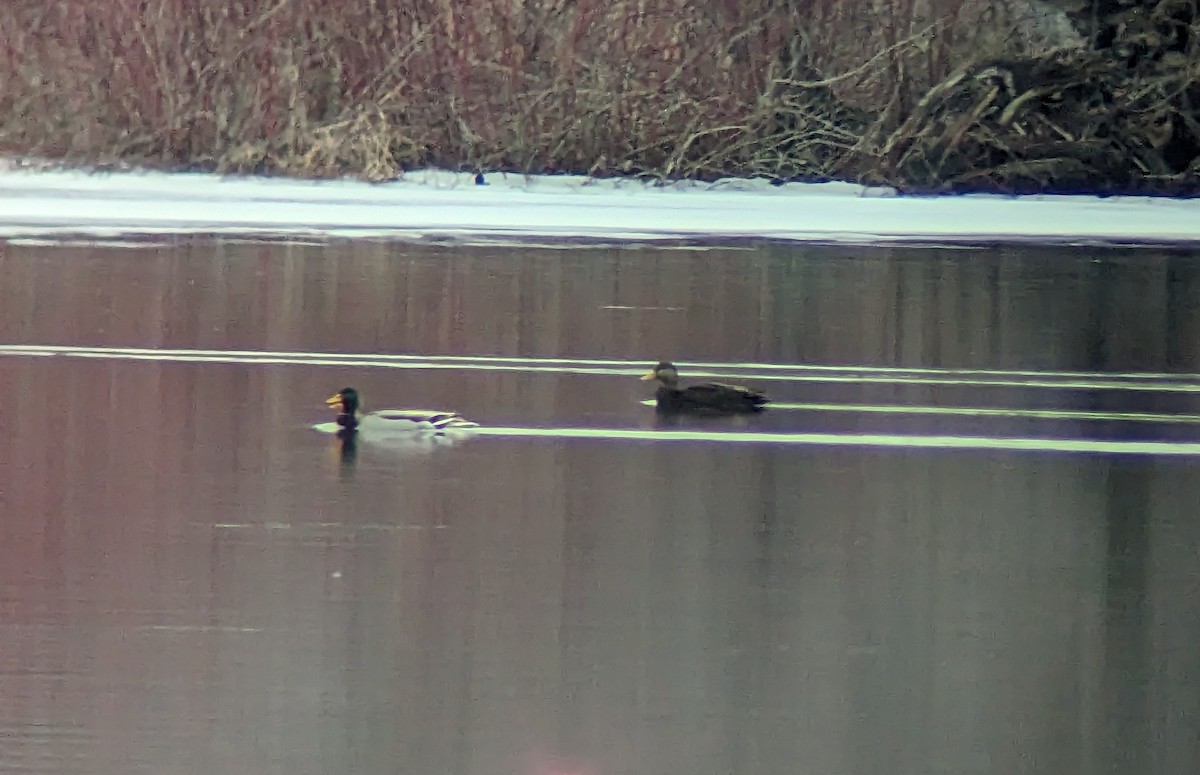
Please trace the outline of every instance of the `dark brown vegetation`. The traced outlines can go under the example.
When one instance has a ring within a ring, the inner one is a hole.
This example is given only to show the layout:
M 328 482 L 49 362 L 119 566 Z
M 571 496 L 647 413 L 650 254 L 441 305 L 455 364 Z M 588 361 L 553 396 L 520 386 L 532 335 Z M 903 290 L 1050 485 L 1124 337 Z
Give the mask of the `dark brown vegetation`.
M 1029 34 L 1028 3 L 1045 10 L 1050 0 L 708 0 L 174 0 L 9 0 L 0 6 L 0 152 L 94 164 L 120 161 L 151 166 L 389 179 L 415 166 L 710 178 L 725 175 L 849 179 L 919 190 L 1075 191 L 1200 192 L 1200 17 L 1196 0 L 1061 0 L 1053 7 L 1071 31 Z

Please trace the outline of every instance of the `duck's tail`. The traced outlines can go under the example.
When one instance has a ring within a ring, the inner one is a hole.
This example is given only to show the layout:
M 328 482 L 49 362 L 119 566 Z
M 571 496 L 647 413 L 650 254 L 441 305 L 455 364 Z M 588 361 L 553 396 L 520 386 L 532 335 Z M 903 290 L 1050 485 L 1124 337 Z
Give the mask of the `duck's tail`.
M 466 419 L 456 414 L 445 414 L 430 418 L 429 422 L 434 429 L 439 430 L 465 430 L 479 427 L 478 423 Z

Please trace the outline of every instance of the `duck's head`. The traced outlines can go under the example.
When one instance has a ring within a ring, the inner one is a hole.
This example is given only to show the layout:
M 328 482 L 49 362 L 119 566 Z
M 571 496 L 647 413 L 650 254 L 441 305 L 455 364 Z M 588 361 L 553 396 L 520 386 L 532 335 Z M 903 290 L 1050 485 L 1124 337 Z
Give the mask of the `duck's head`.
M 357 392 L 354 388 L 346 387 L 327 399 L 326 404 L 331 408 L 339 409 L 341 413 L 351 417 L 355 416 L 359 406 L 359 397 Z
M 655 380 L 666 387 L 673 388 L 678 384 L 679 376 L 676 367 L 671 362 L 658 362 L 653 369 L 640 378 L 643 381 Z

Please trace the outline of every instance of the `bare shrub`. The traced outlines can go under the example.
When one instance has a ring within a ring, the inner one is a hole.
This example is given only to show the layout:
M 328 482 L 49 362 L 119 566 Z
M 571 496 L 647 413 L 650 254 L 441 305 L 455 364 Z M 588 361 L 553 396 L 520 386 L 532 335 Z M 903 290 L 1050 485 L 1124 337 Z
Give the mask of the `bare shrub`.
M 113 0 L 102 7 L 90 0 L 16 0 L 0 9 L 0 43 L 5 51 L 0 139 L 4 148 L 64 157 L 125 156 L 152 162 L 316 173 L 347 169 L 385 178 L 401 166 L 425 163 L 502 166 L 524 169 L 649 169 L 669 163 L 679 129 L 733 123 L 753 101 L 770 54 L 758 46 L 742 48 L 741 62 L 711 45 L 729 28 L 763 43 L 762 23 L 750 20 L 732 3 L 715 16 L 683 0 L 643 0 L 639 2 L 486 0 L 469 4 L 440 0 L 349 0 L 343 3 L 290 0 Z
M 710 178 L 730 174 L 793 177 L 833 177 L 925 185 L 939 165 L 912 165 L 932 136 L 949 143 L 951 156 L 971 146 L 962 142 L 1006 107 L 955 93 L 993 58 L 1047 57 L 1082 40 L 1046 0 L 713 0 L 341 0 L 10 0 L 0 6 L 0 151 L 92 163 L 122 160 L 145 165 L 327 176 L 348 173 L 383 181 L 415 166 Z M 1184 126 L 1186 90 L 1170 98 L 1172 127 Z M 1185 73 L 1196 66 L 1193 54 L 1181 54 Z

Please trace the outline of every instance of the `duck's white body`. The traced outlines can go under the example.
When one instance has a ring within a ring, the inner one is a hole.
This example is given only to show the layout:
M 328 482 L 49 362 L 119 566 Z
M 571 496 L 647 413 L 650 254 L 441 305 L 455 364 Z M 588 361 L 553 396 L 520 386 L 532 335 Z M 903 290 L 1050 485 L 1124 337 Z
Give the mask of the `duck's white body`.
M 456 413 L 446 411 L 413 409 L 386 409 L 357 415 L 358 432 L 367 435 L 382 435 L 463 431 L 478 427 L 477 423 L 467 420 Z

